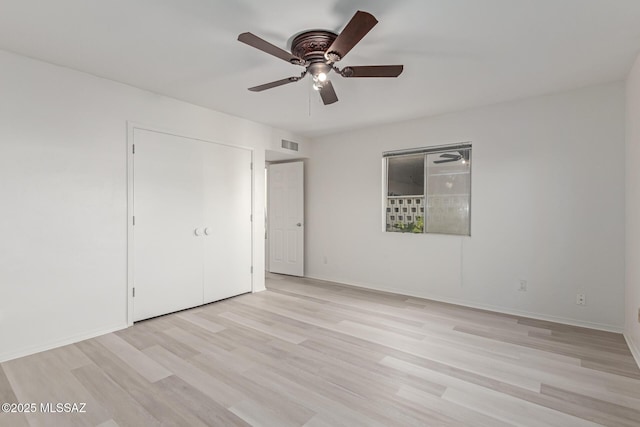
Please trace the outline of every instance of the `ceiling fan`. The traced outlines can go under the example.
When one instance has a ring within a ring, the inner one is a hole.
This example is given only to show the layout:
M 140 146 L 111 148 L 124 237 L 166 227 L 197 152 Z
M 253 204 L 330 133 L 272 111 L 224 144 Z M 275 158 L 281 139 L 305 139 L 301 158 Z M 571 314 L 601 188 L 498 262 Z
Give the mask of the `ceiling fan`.
M 445 153 L 440 155 L 441 160 L 436 160 L 432 163 L 437 164 L 452 162 L 454 162 L 462 160 L 463 164 L 469 161 L 469 150 L 459 150 L 458 153 L 460 154 Z
M 249 88 L 250 91 L 258 92 L 298 81 L 310 73 L 313 79 L 313 86 L 319 93 L 325 105 L 337 102 L 338 97 L 327 75 L 332 71 L 346 78 L 373 77 L 397 77 L 403 72 L 403 65 L 349 66 L 339 69 L 335 64 L 344 58 L 347 54 L 378 22 L 372 14 L 358 10 L 339 35 L 327 30 L 311 30 L 302 32 L 293 39 L 290 53 L 272 44 L 249 32 L 242 33 L 238 37 L 239 41 L 295 65 L 305 67 L 304 71 L 298 76 L 294 76 Z

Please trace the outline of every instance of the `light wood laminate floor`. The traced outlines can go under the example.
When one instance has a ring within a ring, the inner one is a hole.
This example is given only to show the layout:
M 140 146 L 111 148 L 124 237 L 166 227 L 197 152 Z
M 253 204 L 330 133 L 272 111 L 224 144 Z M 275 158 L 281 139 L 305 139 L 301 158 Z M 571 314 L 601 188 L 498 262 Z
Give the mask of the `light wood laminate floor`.
M 1 426 L 148 426 L 165 425 L 188 426 L 489 426 L 640 426 L 640 373 L 621 335 L 482 311 L 415 298 L 363 290 L 326 282 L 269 275 L 266 292 L 247 295 L 142 322 L 125 330 L 0 364 L 0 402 L 37 403 L 38 414 L 0 413 Z M 40 413 L 42 403 L 86 403 L 85 413 Z

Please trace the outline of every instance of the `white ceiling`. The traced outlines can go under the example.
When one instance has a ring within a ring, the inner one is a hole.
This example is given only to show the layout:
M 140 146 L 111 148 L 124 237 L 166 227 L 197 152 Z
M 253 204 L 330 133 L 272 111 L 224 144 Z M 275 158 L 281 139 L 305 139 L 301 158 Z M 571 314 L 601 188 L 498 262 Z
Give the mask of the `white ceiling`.
M 640 0 L 335 0 L 319 1 L 291 0 L 0 0 L 0 48 L 82 71 L 312 137 L 375 124 L 443 113 L 497 102 L 623 79 L 640 49 Z M 248 87 L 299 74 L 301 69 L 236 41 L 238 33 L 249 31 L 288 51 L 292 35 L 306 29 L 326 29 L 339 32 L 357 9 L 371 12 L 380 22 L 349 54 L 339 65 L 405 64 L 405 72 L 397 79 L 346 79 L 333 75 L 332 80 L 340 101 L 325 107 L 307 79 L 260 93 L 248 92 Z

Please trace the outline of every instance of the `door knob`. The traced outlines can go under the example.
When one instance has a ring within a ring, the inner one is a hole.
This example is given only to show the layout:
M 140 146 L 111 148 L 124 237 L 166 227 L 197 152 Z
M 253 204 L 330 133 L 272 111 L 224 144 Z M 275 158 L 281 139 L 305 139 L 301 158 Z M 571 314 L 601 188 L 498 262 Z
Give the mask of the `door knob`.
M 209 235 L 212 233 L 212 229 L 208 227 L 204 228 L 204 234 L 208 236 Z
M 203 232 L 204 231 L 200 228 L 196 228 L 194 231 L 194 234 L 197 236 L 202 236 Z
M 296 224 L 298 227 L 301 227 L 302 225 L 300 222 Z

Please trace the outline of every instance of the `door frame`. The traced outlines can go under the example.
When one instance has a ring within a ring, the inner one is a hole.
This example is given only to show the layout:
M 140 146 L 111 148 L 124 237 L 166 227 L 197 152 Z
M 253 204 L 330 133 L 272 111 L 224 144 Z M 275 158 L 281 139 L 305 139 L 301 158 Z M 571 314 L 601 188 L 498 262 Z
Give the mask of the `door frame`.
M 134 322 L 134 298 L 133 294 L 134 286 L 134 270 L 135 266 L 134 253 L 134 229 L 133 218 L 135 210 L 134 207 L 134 154 L 133 150 L 134 144 L 134 133 L 135 129 L 153 132 L 161 133 L 182 138 L 191 139 L 207 143 L 217 144 L 250 151 L 252 167 L 251 170 L 251 214 L 253 219 L 251 229 L 251 264 L 254 265 L 254 254 L 255 234 L 253 225 L 255 222 L 255 175 L 256 171 L 255 162 L 255 148 L 239 145 L 221 143 L 204 137 L 185 134 L 171 129 L 131 121 L 127 121 L 127 141 L 126 145 L 127 155 L 127 271 L 127 305 L 126 309 L 127 317 L 127 326 L 132 326 Z M 256 292 L 254 275 L 252 271 L 251 278 L 251 292 Z

